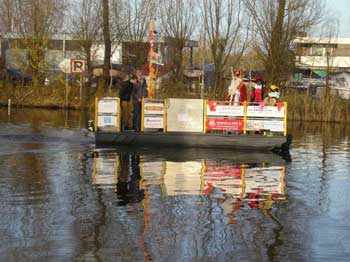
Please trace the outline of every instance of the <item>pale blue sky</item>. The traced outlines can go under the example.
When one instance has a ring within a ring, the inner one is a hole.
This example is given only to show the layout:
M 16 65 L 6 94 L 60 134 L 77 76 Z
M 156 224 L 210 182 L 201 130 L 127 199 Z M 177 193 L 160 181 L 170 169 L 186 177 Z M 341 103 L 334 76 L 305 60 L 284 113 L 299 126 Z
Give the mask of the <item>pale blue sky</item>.
M 338 36 L 341 37 L 350 37 L 350 1 L 348 0 L 326 0 L 327 5 L 330 10 L 338 17 L 339 23 L 339 32 Z

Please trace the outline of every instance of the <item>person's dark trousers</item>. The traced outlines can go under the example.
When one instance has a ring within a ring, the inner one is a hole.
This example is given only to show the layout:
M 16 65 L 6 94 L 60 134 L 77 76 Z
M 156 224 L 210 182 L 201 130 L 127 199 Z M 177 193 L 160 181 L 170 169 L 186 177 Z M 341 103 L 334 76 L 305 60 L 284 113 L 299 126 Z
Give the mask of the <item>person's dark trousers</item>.
M 141 127 L 141 103 L 139 102 L 134 102 L 133 105 L 133 129 L 137 130 L 135 131 L 140 131 Z

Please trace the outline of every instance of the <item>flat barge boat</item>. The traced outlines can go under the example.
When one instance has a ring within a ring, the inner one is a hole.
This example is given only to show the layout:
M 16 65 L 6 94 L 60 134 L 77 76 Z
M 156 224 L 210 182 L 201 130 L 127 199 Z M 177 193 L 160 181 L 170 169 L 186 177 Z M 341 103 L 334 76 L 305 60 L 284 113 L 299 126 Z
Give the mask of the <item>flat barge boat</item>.
M 221 149 L 278 150 L 288 150 L 292 140 L 291 136 L 287 134 L 287 103 L 279 103 L 275 106 L 251 105 L 244 103 L 240 105 L 231 105 L 225 102 L 209 101 L 198 99 L 168 99 L 162 100 L 146 99 L 142 101 L 141 131 L 122 130 L 121 123 L 121 111 L 119 98 L 96 98 L 95 127 L 95 138 L 97 146 L 129 146 L 138 147 L 152 146 L 157 148 L 176 147 L 212 148 Z

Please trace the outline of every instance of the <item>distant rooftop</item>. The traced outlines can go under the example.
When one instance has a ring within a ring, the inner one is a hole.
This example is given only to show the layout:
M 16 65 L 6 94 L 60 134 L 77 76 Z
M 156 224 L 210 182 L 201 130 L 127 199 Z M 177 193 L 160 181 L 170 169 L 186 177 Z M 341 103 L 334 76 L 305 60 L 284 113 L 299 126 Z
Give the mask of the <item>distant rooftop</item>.
M 293 43 L 299 43 L 318 44 L 350 44 L 350 36 L 349 38 L 339 37 L 330 38 L 328 37 L 299 37 L 293 41 L 295 42 Z

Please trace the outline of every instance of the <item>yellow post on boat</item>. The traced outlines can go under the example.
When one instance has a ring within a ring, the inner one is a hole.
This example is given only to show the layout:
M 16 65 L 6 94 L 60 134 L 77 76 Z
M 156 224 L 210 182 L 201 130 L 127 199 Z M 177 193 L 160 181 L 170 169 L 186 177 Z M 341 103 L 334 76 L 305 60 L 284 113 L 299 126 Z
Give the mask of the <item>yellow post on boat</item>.
M 284 110 L 284 129 L 283 133 L 285 137 L 287 134 L 287 102 L 283 102 Z
M 98 130 L 98 97 L 95 97 L 95 132 L 99 131 Z
M 164 99 L 163 114 L 163 132 L 166 133 L 167 131 L 167 99 Z
M 203 110 L 203 133 L 206 134 L 206 130 L 207 114 L 207 101 L 205 98 L 203 105 L 204 103 Z
M 243 104 L 244 108 L 243 119 L 243 134 L 246 135 L 247 123 L 247 108 L 248 104 L 247 101 L 244 101 Z
M 142 98 L 141 109 L 141 130 L 143 133 L 144 129 L 144 98 Z
M 118 113 L 117 118 L 117 132 L 120 132 L 121 130 L 121 110 L 120 99 L 118 96 L 117 101 L 117 115 Z

